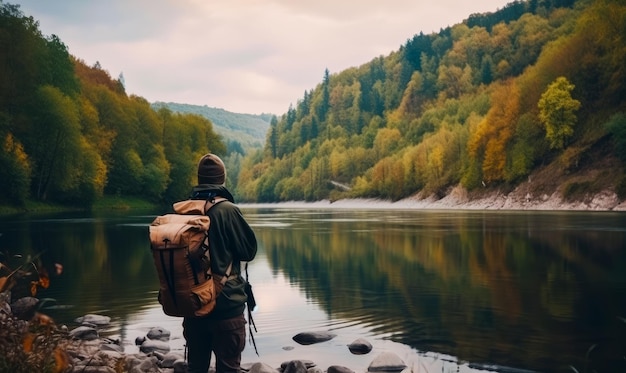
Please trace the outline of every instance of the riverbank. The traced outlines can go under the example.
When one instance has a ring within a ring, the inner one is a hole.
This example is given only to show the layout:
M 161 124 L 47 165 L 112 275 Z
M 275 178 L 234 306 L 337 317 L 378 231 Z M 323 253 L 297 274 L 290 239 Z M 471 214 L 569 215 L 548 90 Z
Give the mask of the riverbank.
M 335 201 L 326 200 L 313 202 L 296 201 L 260 204 L 239 204 L 246 207 L 306 207 L 329 208 L 365 208 L 408 209 L 457 210 L 517 210 L 540 211 L 626 211 L 626 200 L 620 199 L 616 193 L 608 190 L 587 197 L 583 199 L 573 201 L 563 199 L 558 192 L 547 194 L 533 195 L 529 192 L 517 189 L 508 193 L 500 190 L 469 192 L 461 187 L 455 187 L 450 193 L 442 198 L 438 198 L 434 196 L 423 196 L 419 194 L 399 201 L 393 201 L 378 199 L 343 199 Z
M 509 193 L 499 190 L 484 192 L 479 191 L 471 193 L 460 187 L 456 187 L 446 196 L 440 199 L 432 197 L 422 198 L 420 195 L 397 202 L 397 203 L 417 208 L 456 209 L 483 210 L 543 210 L 594 211 L 626 211 L 626 200 L 621 200 L 615 192 L 607 190 L 585 196 L 581 199 L 571 200 L 564 199 L 559 191 L 555 191 L 549 194 L 545 192 L 532 192 L 527 184 L 525 183 Z
M 124 211 L 153 210 L 159 208 L 159 205 L 139 198 L 133 197 L 104 196 L 93 204 L 94 205 L 88 208 L 77 206 L 70 206 L 44 202 L 28 201 L 24 206 L 20 207 L 0 205 L 0 215 L 6 215 L 26 213 L 48 213 L 89 210 L 94 211 Z
M 28 372 L 33 371 L 60 372 L 103 373 L 130 372 L 135 373 L 187 373 L 187 362 L 183 352 L 172 351 L 170 344 L 171 331 L 159 326 L 150 327 L 145 336 L 136 337 L 135 344 L 140 350 L 136 352 L 125 351 L 125 344 L 122 340 L 102 337 L 100 329 L 108 326 L 111 320 L 109 316 L 94 314 L 87 314 L 74 320 L 75 326 L 57 325 L 47 316 L 38 312 L 39 299 L 32 297 L 24 297 L 10 303 L 10 291 L 0 292 L 0 324 L 2 328 L 0 336 L 4 340 L 13 342 L 0 346 L 0 371 Z M 285 360 L 278 366 L 273 366 L 261 361 L 242 363 L 242 371 L 253 373 L 355 373 L 351 368 L 338 364 L 322 367 L 309 359 Z M 373 352 L 373 345 L 365 338 L 359 338 L 345 346 L 344 354 L 365 355 L 373 353 L 366 371 L 386 373 L 403 371 L 410 367 L 400 356 L 390 351 Z M 327 342 L 338 335 L 331 332 L 302 332 L 293 336 L 293 341 L 301 345 L 309 345 Z M 210 372 L 215 372 L 214 360 Z M 294 348 L 285 346 L 285 351 Z
M 626 199 L 621 199 L 613 190 L 604 190 L 598 193 L 589 194 L 575 199 L 564 199 L 560 191 L 544 192 L 533 191 L 530 186 L 523 183 L 513 191 L 507 192 L 503 190 L 482 190 L 469 192 L 460 186 L 451 189 L 449 193 L 441 199 L 432 195 L 426 196 L 419 194 L 397 201 L 372 198 L 353 198 L 337 200 L 272 202 L 273 203 L 238 203 L 242 207 L 286 207 L 309 208 L 313 207 L 326 208 L 379 208 L 449 210 L 517 210 L 540 211 L 626 211 Z M 107 197 L 93 206 L 92 211 L 122 211 L 157 210 L 159 205 L 135 198 Z M 0 215 L 7 215 L 28 212 L 55 212 L 78 211 L 82 209 L 42 203 L 31 203 L 27 207 L 20 209 L 0 205 Z

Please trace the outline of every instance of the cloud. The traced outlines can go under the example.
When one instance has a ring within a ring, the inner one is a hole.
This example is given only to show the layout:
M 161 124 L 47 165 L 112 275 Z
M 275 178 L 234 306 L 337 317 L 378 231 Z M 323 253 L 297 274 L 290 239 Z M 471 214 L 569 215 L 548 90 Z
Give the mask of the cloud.
M 376 57 L 396 51 L 410 38 L 421 31 L 427 34 L 457 23 L 477 12 L 494 11 L 508 2 L 503 0 L 478 0 L 471 2 L 452 0 L 427 1 L 423 0 L 354 1 L 232 0 L 222 2 L 201 0 L 121 0 L 99 1 L 70 0 L 58 1 L 23 0 L 19 2 L 24 13 L 40 21 L 40 28 L 45 35 L 56 34 L 68 46 L 70 53 L 91 65 L 98 61 L 114 78 L 123 72 L 128 93 L 139 95 L 151 101 L 169 101 L 218 107 L 235 112 L 254 113 L 269 112 L 281 114 L 303 97 L 304 90 L 310 90 L 320 83 L 326 68 L 332 73 L 363 64 Z

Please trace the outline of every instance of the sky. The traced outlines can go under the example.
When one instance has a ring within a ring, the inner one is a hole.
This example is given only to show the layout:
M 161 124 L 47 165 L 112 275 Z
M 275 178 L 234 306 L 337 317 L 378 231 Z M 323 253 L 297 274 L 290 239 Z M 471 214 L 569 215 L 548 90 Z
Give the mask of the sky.
M 504 7 L 510 0 L 262 0 L 2 0 L 6 3 L 19 4 L 22 12 L 38 21 L 41 32 L 46 36 L 57 35 L 67 46 L 70 54 L 90 65 L 97 63 L 114 78 L 123 75 L 127 94 L 141 96 L 150 102 L 163 101 L 215 107 L 238 113 L 258 114 L 267 113 L 281 115 L 322 81 L 326 68 L 331 75 L 352 67 L 358 67 L 380 56 L 386 56 L 400 48 L 409 39 L 421 32 L 428 34 L 461 22 L 473 13 L 493 12 Z

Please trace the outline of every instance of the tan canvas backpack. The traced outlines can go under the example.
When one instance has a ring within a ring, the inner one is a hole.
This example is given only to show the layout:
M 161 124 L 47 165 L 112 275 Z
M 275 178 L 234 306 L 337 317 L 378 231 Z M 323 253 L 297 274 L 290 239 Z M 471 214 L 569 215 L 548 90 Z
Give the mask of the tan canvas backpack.
M 210 220 L 206 213 L 214 205 L 225 200 L 217 197 L 214 201 L 196 200 L 186 200 L 173 204 L 175 213 L 157 216 L 151 224 L 149 229 L 151 250 L 160 282 L 158 299 L 163 308 L 164 313 L 171 316 L 190 317 L 199 317 L 207 315 L 213 311 L 218 296 L 227 280 L 232 268 L 232 262 L 224 277 L 211 273 L 208 239 Z

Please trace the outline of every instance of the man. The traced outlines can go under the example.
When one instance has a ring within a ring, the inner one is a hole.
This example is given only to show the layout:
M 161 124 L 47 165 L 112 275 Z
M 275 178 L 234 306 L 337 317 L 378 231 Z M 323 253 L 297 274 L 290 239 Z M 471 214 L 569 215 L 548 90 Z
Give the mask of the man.
M 225 187 L 226 170 L 223 161 L 215 154 L 207 154 L 201 158 L 198 167 L 198 185 L 192 189 L 191 199 L 199 199 L 212 201 L 217 197 L 224 197 L 227 201 L 219 202 L 208 210 L 207 214 L 211 221 L 209 231 L 209 247 L 212 274 L 226 275 L 231 262 L 232 267 L 228 280 L 217 299 L 214 311 L 206 317 L 185 317 L 183 323 L 183 334 L 186 340 L 188 359 L 188 372 L 193 373 L 207 373 L 211 359 L 211 351 L 216 357 L 216 373 L 239 372 L 242 352 L 245 346 L 246 333 L 245 328 L 246 321 L 243 315 L 247 298 L 245 290 L 245 280 L 241 275 L 241 261 L 249 261 L 255 258 L 257 250 L 257 241 L 253 231 L 234 202 L 234 198 Z

